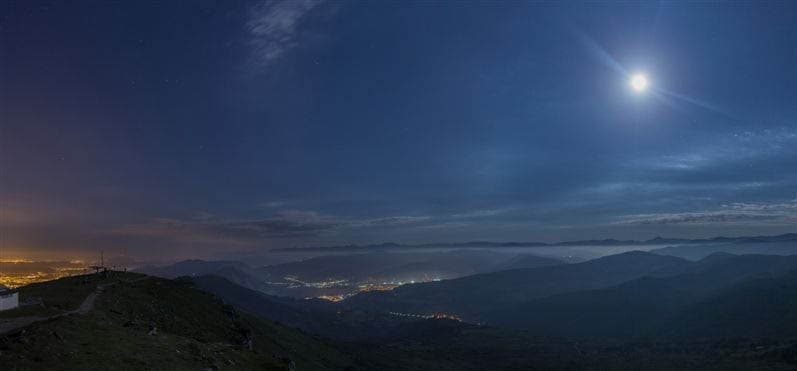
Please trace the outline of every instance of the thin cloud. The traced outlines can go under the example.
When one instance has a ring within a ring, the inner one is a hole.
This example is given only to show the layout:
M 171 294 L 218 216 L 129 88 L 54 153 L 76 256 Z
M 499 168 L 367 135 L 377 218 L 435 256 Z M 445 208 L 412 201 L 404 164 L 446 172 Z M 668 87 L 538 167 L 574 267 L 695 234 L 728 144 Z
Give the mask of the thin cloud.
M 308 14 L 322 4 L 324 0 L 285 0 L 283 1 L 267 1 L 252 7 L 249 13 L 249 18 L 246 24 L 246 28 L 249 33 L 253 59 L 256 64 L 261 67 L 267 66 L 281 57 L 287 52 L 300 44 L 300 29 Z
M 260 205 L 263 207 L 266 208 L 279 208 L 286 205 L 286 203 L 282 201 L 269 201 L 271 202 L 266 202 Z
M 616 224 L 625 225 L 698 225 L 721 224 L 792 224 L 797 223 L 797 199 L 785 202 L 761 203 L 735 203 L 724 205 L 716 210 L 709 210 L 697 212 L 641 214 L 623 216 Z
M 273 217 L 256 220 L 228 221 L 229 220 L 156 218 L 142 224 L 127 225 L 113 231 L 113 234 L 163 238 L 184 239 L 184 237 L 241 240 L 249 240 L 265 238 L 303 237 L 314 236 L 323 231 L 336 228 L 339 224 L 328 218 L 320 217 L 317 213 L 310 211 L 286 211 Z
M 363 219 L 352 219 L 323 215 L 315 211 L 295 210 L 281 211 L 270 218 L 250 220 L 237 220 L 156 218 L 141 224 L 128 225 L 115 229 L 112 233 L 116 235 L 133 236 L 176 240 L 241 241 L 254 241 L 278 238 L 290 238 L 313 237 L 323 234 L 343 230 L 407 226 L 416 225 L 427 221 L 431 218 L 427 216 L 398 216 Z
M 508 208 L 502 208 L 500 209 L 490 209 L 474 210 L 461 213 L 453 214 L 452 213 L 451 218 L 456 219 L 487 218 L 508 213 L 514 209 Z
M 636 167 L 646 169 L 680 171 L 699 171 L 718 166 L 730 166 L 749 163 L 755 161 L 769 160 L 780 157 L 790 157 L 795 154 L 797 146 L 797 131 L 786 127 L 756 131 L 742 131 L 716 138 L 715 143 L 708 146 L 703 143 L 697 143 L 693 149 L 673 154 L 639 160 L 635 162 Z
M 396 216 L 392 217 L 388 217 L 367 219 L 349 222 L 346 227 L 386 227 L 412 225 L 428 221 L 432 218 L 428 216 Z

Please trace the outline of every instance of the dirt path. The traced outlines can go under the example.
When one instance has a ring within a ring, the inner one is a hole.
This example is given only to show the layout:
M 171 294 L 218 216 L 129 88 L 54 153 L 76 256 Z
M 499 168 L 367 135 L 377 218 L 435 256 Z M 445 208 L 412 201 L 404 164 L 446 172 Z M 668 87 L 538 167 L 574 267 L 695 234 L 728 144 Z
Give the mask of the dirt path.
M 84 314 L 92 310 L 93 310 L 96 298 L 105 290 L 105 288 L 113 285 L 117 282 L 98 285 L 94 291 L 88 295 L 77 309 L 59 315 L 57 316 L 62 316 L 76 313 L 80 314 Z
M 94 292 L 90 293 L 83 302 L 78 309 L 65 313 L 59 315 L 59 316 L 77 313 L 80 314 L 84 314 L 92 310 L 93 310 L 96 298 L 108 287 L 114 285 L 119 282 L 114 282 L 108 283 L 102 285 L 98 285 Z M 150 278 L 150 276 L 144 276 L 128 281 L 124 281 L 124 283 L 135 283 Z
M 76 314 L 84 314 L 94 309 L 96 299 L 106 288 L 114 285 L 119 282 L 112 282 L 96 286 L 95 290 L 88 295 L 77 309 L 46 317 L 34 316 L 13 318 L 5 320 L 0 320 L 0 335 L 13 331 L 20 328 L 25 327 L 34 323 L 58 318 L 69 315 Z M 126 283 L 135 283 L 151 277 L 145 276 L 130 281 L 126 281 Z

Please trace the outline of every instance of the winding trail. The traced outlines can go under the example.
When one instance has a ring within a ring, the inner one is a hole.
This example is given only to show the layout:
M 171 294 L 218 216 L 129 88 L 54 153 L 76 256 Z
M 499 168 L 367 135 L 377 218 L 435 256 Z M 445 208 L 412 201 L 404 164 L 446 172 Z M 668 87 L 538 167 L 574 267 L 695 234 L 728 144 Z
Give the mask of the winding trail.
M 93 292 L 88 295 L 77 309 L 50 316 L 33 316 L 12 318 L 4 320 L 0 319 L 0 335 L 2 335 L 37 322 L 50 320 L 74 314 L 85 314 L 94 309 L 96 299 L 106 288 L 114 285 L 120 282 L 129 283 L 135 283 L 150 278 L 149 276 L 144 276 L 128 281 L 117 281 L 98 285 Z
M 92 310 L 93 310 L 96 299 L 105 289 L 105 288 L 116 284 L 116 282 L 114 282 L 96 286 L 98 287 L 92 292 L 88 295 L 77 309 L 62 314 L 58 316 L 60 316 L 78 313 L 79 314 L 84 314 Z

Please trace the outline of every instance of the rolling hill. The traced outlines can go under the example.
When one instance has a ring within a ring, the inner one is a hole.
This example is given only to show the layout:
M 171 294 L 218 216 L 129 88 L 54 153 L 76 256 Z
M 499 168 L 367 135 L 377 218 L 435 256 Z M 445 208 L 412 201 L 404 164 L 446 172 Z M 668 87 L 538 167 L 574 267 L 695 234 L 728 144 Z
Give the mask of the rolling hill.
M 645 276 L 663 276 L 677 274 L 687 269 L 692 263 L 684 259 L 636 251 L 601 258 L 581 263 L 502 271 L 475 275 L 452 280 L 401 286 L 391 291 L 362 293 L 343 302 L 347 307 L 418 314 L 441 312 L 457 314 L 467 321 L 480 322 L 484 320 L 482 315 L 497 308 L 504 307 L 534 299 L 562 293 L 608 287 Z
M 184 276 L 190 277 L 210 274 L 223 277 L 239 285 L 256 290 L 266 290 L 268 287 L 258 275 L 255 269 L 242 262 L 236 261 L 207 261 L 194 259 L 192 260 L 186 260 L 175 263 L 162 266 L 147 266 L 141 267 L 135 270 L 136 272 L 159 277 L 171 279 Z
M 523 329 L 539 335 L 574 337 L 618 337 L 663 336 L 687 334 L 698 338 L 718 335 L 700 328 L 721 328 L 713 324 L 719 314 L 728 315 L 727 322 L 733 323 L 737 331 L 725 334 L 762 334 L 782 332 L 797 336 L 797 331 L 789 332 L 778 322 L 751 322 L 740 312 L 729 314 L 729 310 L 738 306 L 720 304 L 720 300 L 748 303 L 748 309 L 765 317 L 783 317 L 783 321 L 789 321 L 787 304 L 791 303 L 788 289 L 797 267 L 797 256 L 742 255 L 716 254 L 688 267 L 680 274 L 660 277 L 643 277 L 608 288 L 573 292 L 555 295 L 501 308 L 485 314 L 483 318 L 488 323 L 516 329 Z M 758 282 L 759 293 L 748 295 L 751 291 L 749 281 Z M 770 302 L 781 304 L 778 309 L 763 305 Z M 753 303 L 752 298 L 760 299 Z
M 746 277 L 700 302 L 685 305 L 685 315 L 662 325 L 685 332 L 658 339 L 642 338 L 623 340 L 561 338 L 446 320 L 393 320 L 362 309 L 359 316 L 339 315 L 344 306 L 328 302 L 271 297 L 237 285 L 220 277 L 204 276 L 171 280 L 130 273 L 112 272 L 109 276 L 97 275 L 74 277 L 22 287 L 19 294 L 26 298 L 37 297 L 40 303 L 4 313 L 0 318 L 0 328 L 11 321 L 33 317 L 35 321 L 0 333 L 0 370 L 76 369 L 263 370 L 513 370 L 534 369 L 557 370 L 751 370 L 790 370 L 797 366 L 797 343 L 793 329 L 797 273 L 784 272 L 790 263 L 779 263 L 762 256 L 751 260 L 723 255 L 711 257 L 701 264 L 684 264 L 680 260 L 651 258 L 645 254 L 628 254 L 569 271 L 579 277 L 593 276 L 592 270 L 602 271 L 608 281 L 620 278 L 614 264 L 626 264 L 630 272 L 652 271 L 653 277 L 637 278 L 612 287 L 548 296 L 543 299 L 572 295 L 567 304 L 583 311 L 610 312 L 581 299 L 586 292 L 591 299 L 624 304 L 622 289 L 648 293 L 645 300 L 655 303 L 670 300 L 671 288 L 708 277 L 722 278 L 728 272 L 747 272 Z M 331 340 L 313 333 L 325 331 L 351 331 L 358 328 L 389 329 L 379 336 L 352 337 L 345 341 Z M 720 338 L 707 340 L 698 337 L 718 330 Z M 784 328 L 778 333 L 751 329 L 774 329 L 773 324 Z M 739 339 L 735 334 L 766 337 L 757 339 Z M 701 292 L 712 284 L 705 284 L 694 292 Z
M 651 252 L 664 255 L 678 256 L 687 259 L 696 261 L 715 253 L 721 252 L 739 255 L 746 254 L 784 255 L 792 255 L 797 254 L 797 235 L 793 234 L 779 236 L 779 238 L 771 237 L 748 238 L 740 240 L 719 243 L 703 244 L 681 245 L 669 246 L 652 250 Z
M 346 280 L 352 282 L 377 281 L 398 281 L 436 277 L 444 279 L 465 276 L 494 270 L 502 263 L 509 260 L 514 255 L 484 250 L 457 250 L 444 252 L 384 253 L 369 253 L 320 256 L 300 261 L 264 267 L 258 269 L 262 276 L 271 281 L 278 281 L 287 276 L 293 276 L 302 281 L 311 282 L 327 280 Z M 556 259 L 544 259 L 549 264 L 557 263 Z
M 560 260 L 524 254 L 517 257 L 514 253 L 479 250 L 456 250 L 395 253 L 367 253 L 319 256 L 299 261 L 255 268 L 238 261 L 214 261 L 188 260 L 160 267 L 150 266 L 139 268 L 137 272 L 168 278 L 187 276 L 213 275 L 222 277 L 241 286 L 272 295 L 298 298 L 315 297 L 326 295 L 350 295 L 359 291 L 362 284 L 386 284 L 395 285 L 417 281 L 421 282 L 453 278 L 516 267 L 536 267 L 563 264 Z
M 50 307 L 50 297 L 61 297 L 63 290 L 104 287 L 89 310 L 52 317 L 0 335 L 0 370 L 77 369 L 105 369 L 128 370 L 155 369 L 186 370 L 212 369 L 265 370 L 288 370 L 292 364 L 298 369 L 317 370 L 340 370 L 349 366 L 353 360 L 328 342 L 302 332 L 249 315 L 223 303 L 210 294 L 196 289 L 190 281 L 164 279 L 117 272 L 108 278 L 98 276 L 80 276 L 39 284 L 34 294 L 42 296 L 46 307 Z M 70 309 L 76 302 L 51 309 L 61 311 Z M 25 298 L 30 292 L 24 287 L 20 293 Z M 17 313 L 26 316 L 30 313 Z

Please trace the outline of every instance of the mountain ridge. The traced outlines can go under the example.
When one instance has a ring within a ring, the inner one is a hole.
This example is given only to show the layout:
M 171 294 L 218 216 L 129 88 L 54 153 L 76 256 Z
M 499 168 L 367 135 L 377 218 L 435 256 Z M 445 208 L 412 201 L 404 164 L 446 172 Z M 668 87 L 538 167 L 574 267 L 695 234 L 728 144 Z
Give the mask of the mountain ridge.
M 732 243 L 741 243 L 797 241 L 797 233 L 784 233 L 786 234 L 772 235 L 728 237 L 720 236 L 710 238 L 702 238 L 696 239 L 656 237 L 648 240 L 619 240 L 611 238 L 603 239 L 566 241 L 551 243 L 531 241 L 526 242 L 508 241 L 504 242 L 482 241 L 451 242 L 443 243 L 405 244 L 391 242 L 362 245 L 353 244 L 345 245 L 278 248 L 269 250 L 275 252 L 327 251 L 355 251 L 370 250 L 377 251 L 389 249 L 440 248 L 457 248 L 480 247 L 502 248 L 519 247 L 545 247 L 568 246 L 629 246 L 652 245 L 683 244 Z

